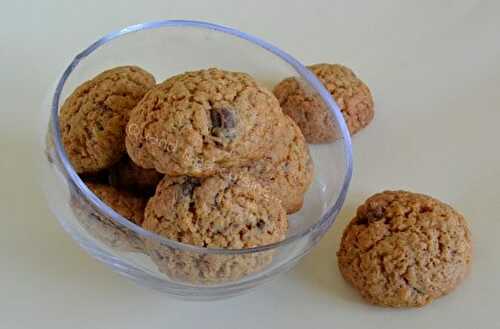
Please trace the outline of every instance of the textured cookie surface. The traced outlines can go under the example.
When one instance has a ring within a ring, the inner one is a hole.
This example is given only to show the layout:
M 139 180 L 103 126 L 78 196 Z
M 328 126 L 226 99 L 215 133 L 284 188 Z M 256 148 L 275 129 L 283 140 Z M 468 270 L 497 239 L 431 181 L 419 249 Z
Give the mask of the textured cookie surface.
M 283 117 L 283 127 L 277 126 L 276 129 L 283 129 L 284 131 L 279 141 L 275 143 L 272 149 L 268 151 L 264 158 L 254 161 L 248 166 L 233 168 L 231 172 L 244 172 L 249 174 L 281 201 L 288 214 L 294 213 L 302 208 L 304 196 L 312 180 L 313 174 L 313 163 L 309 153 L 309 150 L 301 131 L 292 119 L 285 115 Z
M 374 115 L 374 104 L 370 90 L 349 68 L 336 64 L 317 64 L 308 67 L 318 78 L 336 101 L 342 113 L 351 134 L 354 134 L 370 123 Z M 275 87 L 274 92 L 281 104 L 283 111 L 291 117 L 300 127 L 308 143 L 325 143 L 333 141 L 341 135 L 335 125 L 331 114 L 319 97 L 320 96 L 311 93 L 294 78 L 286 78 Z
M 284 239 L 288 226 L 286 213 L 279 200 L 273 196 L 256 181 L 248 175 L 240 174 L 236 175 L 217 175 L 201 180 L 186 176 L 173 178 L 166 176 L 158 185 L 155 196 L 150 199 L 147 205 L 143 224 L 144 228 L 176 241 L 203 247 L 237 249 L 254 247 L 269 244 Z
M 366 300 L 374 304 L 395 307 L 405 307 L 422 306 L 451 291 L 460 283 L 469 271 L 472 255 L 472 247 L 471 236 L 465 219 L 451 207 L 435 199 L 425 195 L 401 191 L 388 191 L 371 196 L 358 210 L 356 217 L 352 220 L 344 232 L 340 248 L 337 254 L 340 271 L 346 280 L 356 288 Z
M 224 71 L 217 69 L 208 69 L 194 72 L 189 72 L 172 77 L 151 90 L 132 112 L 127 128 L 126 145 L 128 153 L 135 163 L 145 168 L 156 168 L 157 171 L 173 176 L 187 175 L 200 177 L 209 176 L 221 169 L 244 164 L 254 159 L 262 157 L 276 139 L 274 126 L 282 112 L 276 98 L 272 93 L 261 87 L 248 74 Z
M 108 185 L 86 182 L 86 184 L 92 191 L 95 194 L 105 203 L 121 215 L 138 225 L 141 225 L 144 219 L 144 210 L 146 205 L 147 199 L 135 196 L 128 192 L 120 190 Z
M 108 180 L 110 185 L 118 188 L 127 190 L 142 195 L 149 196 L 153 194 L 157 185 L 164 175 L 159 173 L 154 169 L 149 169 L 141 168 L 131 161 L 128 157 L 125 157 L 109 170 Z
M 131 110 L 155 83 L 153 76 L 142 69 L 134 66 L 125 66 L 107 70 L 79 86 L 66 100 L 60 109 L 60 125 L 64 147 L 73 166 L 78 173 L 95 172 L 110 167 L 120 159 L 125 152 L 125 128 Z

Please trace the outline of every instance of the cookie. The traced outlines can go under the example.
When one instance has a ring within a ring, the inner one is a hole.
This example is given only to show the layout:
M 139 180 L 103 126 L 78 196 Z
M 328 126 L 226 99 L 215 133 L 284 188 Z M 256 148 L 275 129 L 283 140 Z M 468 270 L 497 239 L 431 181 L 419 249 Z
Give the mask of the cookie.
M 146 95 L 132 112 L 126 134 L 126 145 L 128 153 L 134 162 L 144 168 L 154 168 L 159 172 L 172 176 L 186 175 L 200 177 L 207 177 L 222 169 L 245 164 L 264 155 L 276 139 L 274 127 L 282 113 L 276 97 L 270 92 L 258 85 L 256 81 L 247 74 L 235 72 L 230 72 L 212 68 L 204 70 L 189 72 L 175 76 L 158 85 L 150 91 Z
M 233 175 L 218 175 L 202 180 L 190 177 L 165 177 L 158 186 L 155 196 L 150 199 L 146 208 L 143 228 L 157 233 L 170 239 L 202 247 L 235 249 L 255 247 L 280 241 L 285 238 L 288 226 L 286 214 L 279 201 L 250 176 L 242 174 Z M 272 261 L 273 251 L 245 254 L 214 254 L 193 252 L 170 248 L 152 240 L 147 240 L 145 245 L 148 253 L 161 271 L 171 278 L 185 282 L 210 284 L 233 281 L 260 270 Z
M 242 174 L 228 175 L 219 174 L 202 180 L 188 176 L 174 177 L 165 177 L 158 186 L 155 194 L 148 202 L 145 212 L 144 228 L 176 241 L 201 247 L 237 249 L 254 247 L 273 243 L 284 239 L 288 225 L 286 213 L 278 199 L 272 195 L 250 176 Z
M 357 209 L 357 213 L 344 232 L 340 248 L 337 254 L 339 267 L 344 278 L 357 289 L 368 302 L 379 305 L 394 307 L 412 307 L 425 305 L 453 290 L 464 278 L 469 271 L 472 257 L 472 248 L 471 235 L 464 217 L 449 206 L 435 199 L 425 195 L 401 191 L 386 191 L 373 196 Z
M 81 85 L 69 96 L 61 107 L 59 120 L 63 144 L 70 161 L 78 173 L 98 172 L 115 164 L 125 153 L 125 127 L 132 109 L 150 88 L 154 86 L 155 82 L 154 78 L 151 74 L 136 66 L 122 66 L 105 71 Z
M 332 114 L 318 95 L 308 91 L 296 78 L 287 78 L 278 84 L 274 89 L 274 93 L 278 99 L 284 112 L 296 122 L 302 131 L 308 143 L 326 143 L 334 141 L 340 136 L 334 122 Z M 370 123 L 374 116 L 374 104 L 370 90 L 349 68 L 338 64 L 317 64 L 308 67 L 318 78 L 336 101 L 342 113 L 351 134 L 355 134 Z
M 144 253 L 144 245 L 142 239 L 133 231 L 96 211 L 92 205 L 78 192 L 73 190 L 70 204 L 77 219 L 82 225 L 87 232 L 97 240 L 116 251 L 129 252 L 139 252 Z M 147 199 L 137 197 L 131 194 L 103 184 L 85 181 L 88 187 L 104 202 L 124 217 L 139 225 L 143 222 L 143 214 Z
M 289 215 L 302 209 L 305 194 L 313 178 L 313 163 L 309 153 L 309 150 L 302 133 L 294 121 L 287 116 L 283 114 L 283 127 L 276 127 L 276 129 L 283 129 L 283 133 L 282 137 L 264 157 L 246 166 L 231 169 L 232 172 L 244 172 L 249 174 L 281 201 L 283 206 Z
M 142 168 L 138 166 L 126 156 L 113 167 L 109 170 L 108 177 L 109 184 L 117 188 L 122 189 L 146 196 L 152 196 L 157 185 L 164 175 L 159 173 L 155 170 Z

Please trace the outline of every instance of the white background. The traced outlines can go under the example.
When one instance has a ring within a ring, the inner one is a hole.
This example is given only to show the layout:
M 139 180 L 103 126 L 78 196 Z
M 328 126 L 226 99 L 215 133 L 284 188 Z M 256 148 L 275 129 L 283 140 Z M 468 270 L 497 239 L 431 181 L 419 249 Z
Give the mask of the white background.
M 0 7 L 0 215 L 0 322 L 0 328 L 199 328 L 500 328 L 500 263 L 498 253 L 500 249 L 500 1 L 344 1 L 238 1 L 98 1 L 45 1 L 5 1 Z M 76 53 L 105 33 L 134 23 L 165 18 L 200 19 L 232 26 L 261 37 L 289 52 L 305 63 L 340 62 L 352 67 L 372 88 L 376 104 L 376 116 L 371 126 L 354 137 L 355 171 L 347 202 L 335 225 L 316 248 L 292 271 L 249 294 L 224 301 L 199 303 L 178 301 L 156 292 L 138 287 L 89 257 L 64 233 L 46 207 L 38 186 L 36 132 L 41 124 L 39 113 L 42 102 L 51 85 Z M 354 213 L 355 206 L 375 191 L 400 188 L 431 194 L 455 206 L 469 220 L 475 243 L 475 257 L 472 274 L 457 291 L 425 308 L 413 310 L 391 310 L 366 305 L 340 278 L 335 255 L 342 229 Z

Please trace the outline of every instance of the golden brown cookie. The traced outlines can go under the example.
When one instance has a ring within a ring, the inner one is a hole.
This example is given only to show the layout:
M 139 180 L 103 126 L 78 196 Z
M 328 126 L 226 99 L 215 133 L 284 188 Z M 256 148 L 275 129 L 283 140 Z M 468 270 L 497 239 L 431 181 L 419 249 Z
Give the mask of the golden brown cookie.
M 157 233 L 170 239 L 202 247 L 235 249 L 255 247 L 280 241 L 285 238 L 288 226 L 286 214 L 279 201 L 250 176 L 242 174 L 227 174 L 223 176 L 218 175 L 204 179 L 193 178 L 187 176 L 172 178 L 166 176 L 159 184 L 155 195 L 148 203 L 145 213 L 144 228 Z M 146 250 L 161 271 L 173 279 L 189 282 L 218 283 L 235 280 L 259 270 L 271 262 L 273 251 L 238 255 L 208 254 L 174 249 L 151 240 L 146 240 Z
M 268 151 L 264 158 L 257 160 L 246 166 L 242 167 L 232 168 L 230 172 L 244 172 L 249 174 L 281 201 L 283 206 L 287 212 L 289 214 L 299 211 L 302 207 L 304 199 L 304 195 L 308 188 L 313 178 L 313 163 L 309 153 L 309 150 L 301 131 L 294 121 L 287 116 L 283 114 L 283 127 L 276 127 L 276 129 L 283 129 L 284 133 L 278 142 L 275 143 L 272 149 Z
M 162 173 L 172 176 L 186 175 L 201 177 L 209 176 L 221 169 L 244 164 L 251 160 L 261 158 L 272 145 L 275 138 L 274 126 L 282 112 L 275 95 L 258 85 L 256 81 L 247 74 L 213 69 L 206 69 L 182 74 L 172 77 L 151 90 L 131 113 L 131 117 L 127 126 L 126 143 L 128 153 L 135 163 L 144 168 L 153 168 Z
M 425 305 L 453 290 L 464 278 L 469 271 L 472 257 L 472 248 L 471 235 L 464 218 L 451 207 L 435 199 L 425 195 L 401 191 L 388 191 L 373 195 L 358 208 L 356 217 L 352 220 L 344 232 L 340 248 L 337 254 L 340 271 L 346 280 L 354 286 L 369 303 L 394 307 L 412 307 Z
M 278 84 L 274 89 L 274 93 L 280 101 L 283 111 L 291 117 L 298 125 L 309 143 L 327 143 L 333 141 L 339 137 L 339 133 L 334 123 L 332 115 L 318 95 L 310 92 L 295 78 L 287 78 Z M 372 121 L 374 114 L 374 105 L 370 89 L 348 68 L 338 64 L 317 64 L 308 67 L 318 78 L 336 101 L 342 113 L 351 134 L 354 134 L 366 126 Z
M 149 200 L 145 212 L 144 228 L 173 240 L 202 247 L 239 249 L 248 248 L 269 244 L 282 240 L 286 234 L 288 225 L 286 213 L 278 199 L 272 195 L 250 176 L 242 174 L 219 174 L 202 180 L 196 178 L 183 176 L 174 178 L 166 176 L 159 184 L 154 197 Z
M 109 170 L 108 179 L 110 185 L 120 189 L 122 189 L 146 196 L 151 196 L 154 192 L 157 185 L 164 175 L 159 173 L 154 169 L 148 169 L 142 168 L 133 163 L 127 155 Z
M 78 173 L 95 172 L 108 168 L 118 161 L 125 154 L 125 127 L 132 109 L 150 88 L 154 86 L 155 82 L 154 78 L 151 74 L 136 66 L 122 66 L 105 71 L 79 86 L 66 100 L 60 109 L 60 127 L 65 150 L 73 166 Z

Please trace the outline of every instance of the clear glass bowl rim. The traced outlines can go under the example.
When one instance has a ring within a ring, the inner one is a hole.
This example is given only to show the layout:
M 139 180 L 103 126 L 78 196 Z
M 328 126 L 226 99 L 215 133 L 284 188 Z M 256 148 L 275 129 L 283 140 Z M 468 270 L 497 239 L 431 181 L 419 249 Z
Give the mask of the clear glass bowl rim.
M 339 108 L 329 93 L 318 79 L 304 65 L 287 53 L 262 39 L 229 27 L 202 21 L 188 20 L 161 20 L 132 25 L 105 35 L 79 53 L 75 57 L 63 73 L 56 86 L 51 105 L 51 122 L 56 154 L 60 159 L 64 173 L 79 190 L 88 201 L 100 212 L 109 218 L 133 231 L 143 238 L 154 240 L 162 244 L 182 251 L 206 254 L 237 255 L 261 252 L 281 247 L 291 243 L 317 230 L 326 230 L 333 222 L 329 223 L 328 227 L 324 227 L 331 217 L 336 215 L 344 203 L 349 185 L 351 180 L 353 167 L 351 138 L 343 117 Z M 148 231 L 126 219 L 102 201 L 85 185 L 72 166 L 63 147 L 59 125 L 58 106 L 64 85 L 68 77 L 81 61 L 103 45 L 127 34 L 142 31 L 168 27 L 188 27 L 215 31 L 227 34 L 245 40 L 266 50 L 279 57 L 293 67 L 310 86 L 318 92 L 339 124 L 340 131 L 342 138 L 338 140 L 343 143 L 346 160 L 346 172 L 339 195 L 333 206 L 323 213 L 320 220 L 306 229 L 288 237 L 281 241 L 271 244 L 251 248 L 239 249 L 208 248 L 191 245 L 168 239 L 155 233 Z

